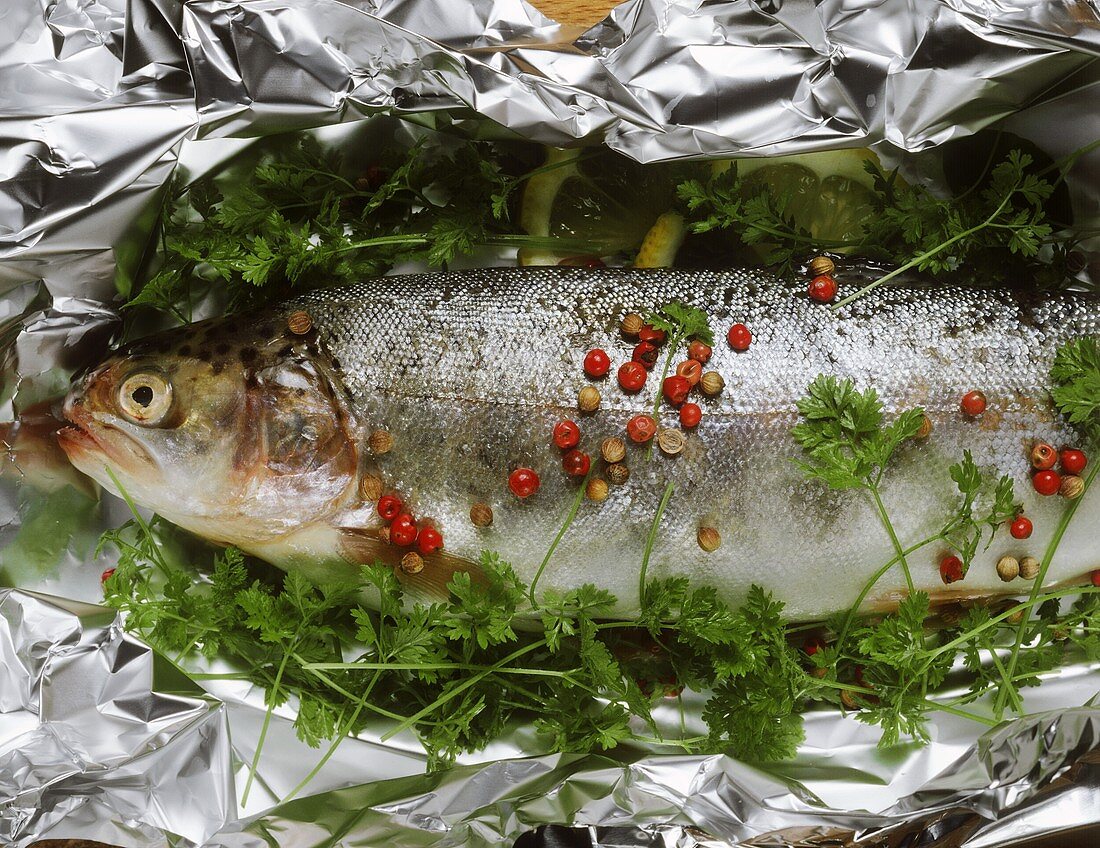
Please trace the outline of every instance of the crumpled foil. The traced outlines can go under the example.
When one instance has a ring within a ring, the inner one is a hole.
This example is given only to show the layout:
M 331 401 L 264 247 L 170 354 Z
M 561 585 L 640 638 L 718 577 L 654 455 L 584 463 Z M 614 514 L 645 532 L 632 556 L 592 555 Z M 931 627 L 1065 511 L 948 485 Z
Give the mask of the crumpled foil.
M 0 581 L 19 590 L 0 590 L 0 842 L 22 848 L 41 838 L 82 837 L 127 846 L 499 845 L 539 828 L 523 845 L 563 844 L 551 824 L 583 827 L 594 845 L 994 845 L 1100 821 L 1100 678 L 1095 667 L 1073 666 L 1025 698 L 1031 714 L 977 737 L 974 726 L 946 715 L 935 720 L 932 745 L 876 748 L 877 731 L 829 711 L 807 715 L 807 742 L 792 762 L 755 768 L 725 757 L 672 757 L 630 748 L 614 758 L 543 756 L 531 728 L 518 727 L 487 751 L 444 774 L 423 776 L 423 756 L 409 735 L 381 744 L 382 726 L 345 741 L 306 789 L 312 796 L 279 803 L 323 755 L 293 738 L 290 706 L 276 711 L 247 809 L 238 801 L 263 720 L 262 693 L 241 681 L 195 682 L 122 630 L 113 612 L 90 604 L 100 597 L 96 535 L 125 519 L 125 509 L 110 498 L 98 503 L 45 452 L 22 452 L 16 414 L 64 389 L 70 374 L 97 356 L 118 332 L 117 294 L 129 291 L 156 254 L 152 239 L 167 180 L 210 173 L 265 135 L 307 129 L 344 148 L 375 143 L 371 128 L 395 115 L 424 128 L 478 135 L 512 134 L 549 144 L 604 143 L 642 162 L 701 156 L 769 155 L 871 144 L 886 155 L 919 153 L 999 122 L 1059 158 L 1095 139 L 1100 87 L 1100 6 L 1081 0 L 630 0 L 586 33 L 557 24 L 519 0 L 8 0 L 0 8 L 0 447 L 13 447 L 0 460 Z M 1100 152 L 1078 160 L 1068 179 L 1078 223 L 1100 221 Z

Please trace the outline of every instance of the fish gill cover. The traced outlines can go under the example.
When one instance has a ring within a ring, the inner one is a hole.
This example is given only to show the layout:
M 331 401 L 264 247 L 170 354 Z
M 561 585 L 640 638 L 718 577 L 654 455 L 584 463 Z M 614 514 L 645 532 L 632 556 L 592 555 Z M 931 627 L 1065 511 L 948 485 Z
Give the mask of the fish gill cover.
M 874 144 L 882 154 L 930 149 L 995 124 L 1032 138 L 1057 158 L 1095 141 L 1079 111 L 1095 102 L 1096 85 L 1084 70 L 1100 48 L 1095 3 L 1043 4 L 923 0 L 908 4 L 627 2 L 578 39 L 523 3 L 408 0 L 386 3 L 137 0 L 83 3 L 22 0 L 0 10 L 5 72 L 0 80 L 5 155 L 0 200 L 0 285 L 4 309 L 1 401 L 9 419 L 62 389 L 71 374 L 95 360 L 118 329 L 117 294 L 132 292 L 144 277 L 165 190 L 174 174 L 187 185 L 268 135 L 324 126 L 328 144 L 346 149 L 378 143 L 370 117 L 396 114 L 429 128 L 475 135 L 508 130 L 546 145 L 601 142 L 643 163 L 694 156 L 769 155 Z M 874 749 L 876 735 L 834 713 L 810 714 L 810 741 L 791 764 L 755 769 L 729 758 L 663 757 L 612 767 L 597 758 L 506 760 L 537 748 L 529 730 L 518 727 L 486 752 L 483 764 L 424 780 L 421 746 L 407 733 L 380 745 L 383 724 L 342 746 L 310 786 L 310 793 L 380 778 L 399 779 L 266 808 L 293 790 L 321 755 L 296 743 L 285 708 L 266 721 L 260 692 L 231 679 L 208 684 L 226 707 L 201 697 L 108 623 L 103 611 L 11 591 L 4 596 L 0 833 L 14 845 L 76 835 L 121 844 L 260 844 L 282 831 L 325 845 L 345 837 L 381 841 L 399 834 L 432 842 L 445 831 L 456 844 L 494 843 L 540 823 L 641 824 L 671 840 L 742 839 L 790 827 L 841 827 L 845 834 L 884 834 L 937 819 L 969 825 L 972 845 L 1085 824 L 1097 776 L 1075 762 L 1096 744 L 1095 708 L 1064 709 L 1096 694 L 1092 666 L 1072 668 L 1027 704 L 1038 716 L 1006 723 L 974 744 L 974 730 L 962 721 L 936 720 L 932 746 Z M 1 566 L 19 588 L 86 600 L 102 598 L 88 502 L 63 475 L 45 503 L 18 481 L 4 483 Z M 1075 208 L 1094 213 L 1100 190 L 1095 154 L 1078 162 L 1069 179 Z M 235 810 L 233 780 L 243 789 L 263 725 L 269 751 L 247 810 Z M 86 743 L 93 715 L 110 717 L 119 742 L 108 751 Z M 118 501 L 105 501 L 97 515 L 101 528 L 117 527 L 129 514 Z M 226 761 L 223 715 L 235 713 L 233 765 Z M 92 698 L 57 700 L 76 674 Z M 607 803 L 624 780 L 639 789 L 614 810 Z M 215 835 L 227 819 L 242 811 L 261 816 Z M 149 733 L 165 753 L 151 763 Z M 196 804 L 175 804 L 183 785 Z M 1083 812 L 1071 822 L 1059 800 Z

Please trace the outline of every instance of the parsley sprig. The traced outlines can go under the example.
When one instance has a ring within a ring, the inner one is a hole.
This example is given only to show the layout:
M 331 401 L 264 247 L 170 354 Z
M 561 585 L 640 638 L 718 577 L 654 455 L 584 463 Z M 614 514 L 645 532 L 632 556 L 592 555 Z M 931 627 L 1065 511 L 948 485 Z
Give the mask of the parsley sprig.
M 291 146 L 267 153 L 244 175 L 201 178 L 189 185 L 174 182 L 165 198 L 160 237 L 160 267 L 130 299 L 130 307 L 145 306 L 171 313 L 180 321 L 190 321 L 192 306 L 213 288 L 225 288 L 230 309 L 283 299 L 294 289 L 353 282 L 386 272 L 399 263 L 421 261 L 438 268 L 482 246 L 551 248 L 586 253 L 602 253 L 602 246 L 579 240 L 538 238 L 514 232 L 509 220 L 515 188 L 547 166 L 520 173 L 503 150 L 490 142 L 457 142 L 447 145 L 387 146 L 373 165 L 357 176 L 339 154 L 305 135 Z
M 643 317 L 647 324 L 666 333 L 665 348 L 665 355 L 660 376 L 658 380 L 652 415 L 658 422 L 663 393 L 664 379 L 669 376 L 673 362 L 682 344 L 689 340 L 697 340 L 711 346 L 714 342 L 713 335 L 706 312 L 701 309 L 673 300 L 653 313 L 648 313 Z M 651 441 L 647 448 L 647 459 L 652 455 L 653 446 Z
M 1056 284 L 1069 278 L 1063 264 L 1075 238 L 1069 231 L 1054 244 L 1054 256 L 1040 260 L 1040 248 L 1052 242 L 1056 224 L 1048 219 L 1044 205 L 1056 186 L 1034 167 L 1030 155 L 1014 149 L 968 190 L 954 197 L 940 197 L 922 185 L 908 185 L 899 179 L 896 171 L 886 172 L 870 161 L 864 165 L 871 178 L 872 213 L 866 216 L 857 235 L 843 240 L 821 239 L 796 222 L 794 212 L 803 200 L 794 187 L 779 190 L 766 181 L 743 179 L 735 164 L 704 179 L 690 179 L 679 184 L 678 191 L 692 233 L 727 232 L 742 244 L 766 248 L 765 260 L 787 273 L 804 261 L 811 251 L 833 250 L 895 264 L 896 268 L 834 305 L 837 310 L 912 269 L 937 277 L 950 274 L 952 282 L 990 283 L 997 280 L 1002 268 L 1013 267 L 1015 277 L 1022 275 Z M 1073 153 L 1062 164 L 1062 176 L 1075 159 Z
M 873 388 L 860 393 L 850 381 L 822 375 L 809 386 L 807 396 L 798 402 L 798 409 L 804 420 L 793 429 L 792 434 L 808 458 L 798 463 L 808 477 L 820 480 L 830 487 L 839 490 L 862 489 L 870 495 L 883 526 L 889 536 L 911 593 L 915 590 L 905 553 L 881 496 L 881 482 L 891 459 L 902 444 L 914 437 L 920 429 L 924 415 L 921 409 L 907 410 L 888 425 L 884 424 L 883 408 Z

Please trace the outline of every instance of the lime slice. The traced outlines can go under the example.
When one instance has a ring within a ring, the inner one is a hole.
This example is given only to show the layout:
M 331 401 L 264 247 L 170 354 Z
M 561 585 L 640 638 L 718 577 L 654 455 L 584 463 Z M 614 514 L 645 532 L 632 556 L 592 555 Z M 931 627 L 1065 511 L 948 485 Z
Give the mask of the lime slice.
M 873 179 L 864 166 L 868 162 L 881 166 L 878 156 L 870 149 L 844 149 L 770 158 L 737 160 L 737 165 L 745 192 L 753 193 L 761 186 L 766 186 L 795 224 L 811 233 L 814 238 L 826 243 L 859 240 L 864 226 L 875 214 Z M 730 168 L 729 161 L 714 164 L 716 174 Z M 760 255 L 767 254 L 768 245 L 758 245 Z M 851 248 L 833 247 L 842 253 Z
M 674 207 L 676 184 L 692 171 L 697 173 L 703 165 L 658 164 L 642 165 L 608 150 L 594 152 L 549 149 L 545 166 L 553 166 L 531 177 L 525 187 L 520 208 L 520 224 L 528 234 L 561 238 L 585 246 L 585 253 L 595 256 L 606 256 L 618 253 L 634 254 L 660 217 Z M 520 265 L 554 264 L 577 255 L 579 251 L 574 249 L 568 252 L 522 250 L 519 257 Z
M 672 210 L 676 203 L 676 185 L 687 178 L 705 176 L 707 165 L 698 163 L 639 164 L 605 149 L 598 151 L 548 149 L 545 166 L 525 183 L 519 222 L 528 235 L 567 239 L 575 246 L 567 251 L 523 249 L 518 256 L 520 265 L 554 265 L 566 260 L 577 265 L 578 255 L 605 256 L 618 253 L 636 254 L 635 267 L 666 267 L 672 264 L 686 234 L 685 221 Z M 858 240 L 864 223 L 875 214 L 872 176 L 863 168 L 866 162 L 880 163 L 876 153 L 865 149 L 849 149 L 769 158 L 736 160 L 746 193 L 753 193 L 763 186 L 781 202 L 787 214 L 826 248 L 845 252 L 829 243 Z M 761 243 L 750 248 L 757 259 L 764 259 L 772 246 Z M 731 167 L 731 159 L 709 165 L 715 175 Z

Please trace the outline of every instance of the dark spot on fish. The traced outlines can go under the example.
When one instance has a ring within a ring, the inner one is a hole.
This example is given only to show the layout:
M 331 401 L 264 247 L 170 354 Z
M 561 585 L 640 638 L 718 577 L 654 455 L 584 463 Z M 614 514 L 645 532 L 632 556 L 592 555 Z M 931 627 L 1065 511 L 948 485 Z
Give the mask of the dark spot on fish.
M 190 356 L 191 352 L 191 346 L 187 344 L 182 344 L 178 349 L 178 354 L 182 356 Z
M 215 347 L 214 351 L 216 355 L 221 356 L 225 356 L 230 350 L 230 345 L 226 343 L 220 343 Z
M 241 349 L 238 354 L 238 355 L 243 365 L 250 365 L 258 358 L 258 351 L 253 347 L 249 346 Z
M 206 362 L 210 362 L 212 358 L 211 352 L 207 348 L 199 349 L 195 355 L 200 361 Z
M 212 362 L 212 372 L 215 376 L 221 374 L 224 370 L 226 365 L 225 361 L 220 359 Z
M 301 387 L 294 387 L 293 394 L 297 397 L 302 397 L 306 394 L 306 390 Z
M 341 363 L 337 358 L 333 357 L 331 360 L 332 367 L 336 370 L 341 370 Z
M 262 338 L 267 339 L 274 335 L 275 331 L 275 326 L 269 322 L 260 326 L 258 333 Z

